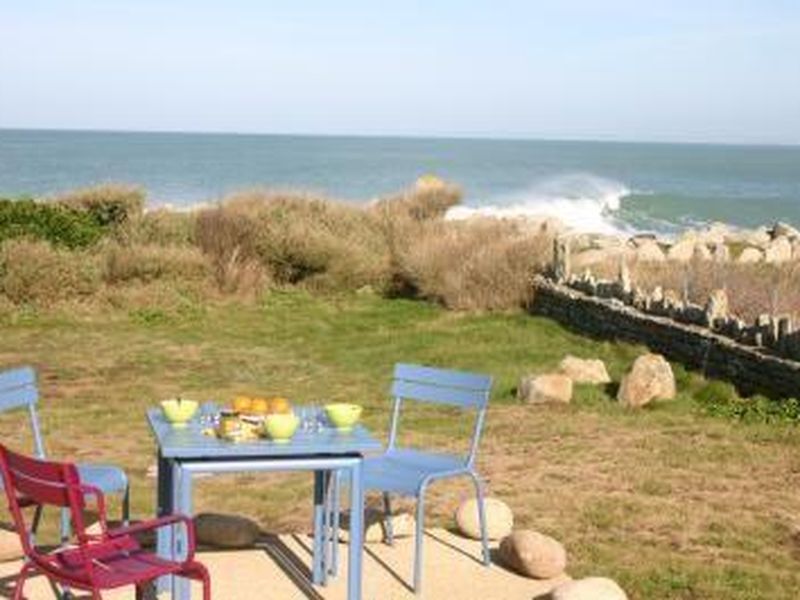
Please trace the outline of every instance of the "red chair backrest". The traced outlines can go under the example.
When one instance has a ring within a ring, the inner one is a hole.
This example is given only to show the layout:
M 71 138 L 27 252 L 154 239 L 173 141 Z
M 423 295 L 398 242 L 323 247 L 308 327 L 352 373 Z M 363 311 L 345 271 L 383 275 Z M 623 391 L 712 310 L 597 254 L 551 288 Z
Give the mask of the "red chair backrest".
M 29 543 L 29 529 L 25 521 L 21 508 L 25 506 L 35 505 L 40 507 L 51 506 L 69 509 L 75 526 L 79 534 L 83 533 L 84 526 L 82 513 L 85 506 L 85 501 L 77 469 L 73 464 L 47 461 L 25 456 L 11 451 L 0 443 L 0 468 L 10 511 L 13 517 L 17 531 L 22 540 L 24 548 L 28 554 L 32 549 Z

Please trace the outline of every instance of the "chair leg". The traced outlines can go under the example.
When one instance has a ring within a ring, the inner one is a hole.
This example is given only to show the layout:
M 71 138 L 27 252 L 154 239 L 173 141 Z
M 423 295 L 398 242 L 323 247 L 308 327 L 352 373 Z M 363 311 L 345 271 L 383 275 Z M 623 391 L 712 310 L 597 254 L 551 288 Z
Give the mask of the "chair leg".
M 122 518 L 123 526 L 128 526 L 130 519 L 130 487 L 128 484 L 125 488 L 122 498 L 122 505 L 121 514 Z
M 394 537 L 391 506 L 391 497 L 389 492 L 383 492 L 384 516 L 385 540 L 387 545 L 392 546 L 394 542 Z
M 424 502 L 424 496 L 425 488 L 420 491 L 418 498 L 417 505 L 414 566 L 413 581 L 413 589 L 418 596 L 421 592 L 422 569 L 423 561 L 424 512 L 425 505 Z
M 485 566 L 489 566 L 491 562 L 490 552 L 488 542 L 487 524 L 486 519 L 483 484 L 477 473 L 471 472 L 470 475 L 474 484 L 478 509 L 479 521 L 481 533 L 483 560 Z
M 33 568 L 32 564 L 26 562 L 22 567 L 17 577 L 16 583 L 13 596 L 13 600 L 24 600 L 23 592 L 25 583 L 30 572 Z
M 333 494 L 331 506 L 332 518 L 331 545 L 332 544 L 329 574 L 333 577 L 337 576 L 338 570 L 339 536 L 340 522 L 340 474 L 337 470 L 332 473 L 333 481 Z

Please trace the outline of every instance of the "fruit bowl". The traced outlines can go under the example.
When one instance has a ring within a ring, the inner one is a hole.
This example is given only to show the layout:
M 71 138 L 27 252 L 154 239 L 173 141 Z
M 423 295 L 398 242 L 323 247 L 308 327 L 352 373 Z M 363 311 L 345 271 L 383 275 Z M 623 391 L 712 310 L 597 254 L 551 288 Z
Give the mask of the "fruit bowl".
M 198 402 L 191 400 L 176 398 L 162 401 L 161 405 L 165 418 L 175 427 L 184 427 L 190 421 L 197 411 L 198 407 Z
M 328 418 L 335 428 L 341 431 L 350 431 L 358 421 L 364 408 L 360 405 L 348 403 L 333 403 L 325 405 L 325 410 Z
M 270 414 L 265 417 L 264 422 L 264 430 L 267 436 L 276 443 L 288 443 L 295 433 L 299 424 L 299 418 L 293 413 L 284 413 L 282 414 Z

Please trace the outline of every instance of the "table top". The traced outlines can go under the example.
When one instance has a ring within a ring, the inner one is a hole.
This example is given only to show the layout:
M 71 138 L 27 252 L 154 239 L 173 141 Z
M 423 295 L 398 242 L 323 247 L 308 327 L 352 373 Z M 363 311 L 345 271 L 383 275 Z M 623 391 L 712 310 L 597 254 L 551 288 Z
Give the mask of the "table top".
M 298 431 L 289 442 L 280 443 L 265 439 L 242 442 L 234 442 L 207 435 L 202 431 L 206 428 L 197 417 L 183 427 L 176 427 L 168 422 L 159 408 L 152 408 L 147 411 L 147 418 L 163 457 L 180 459 L 229 458 L 276 458 L 355 455 L 382 450 L 382 443 L 372 436 L 366 428 L 357 424 L 351 431 L 345 432 L 330 428 L 315 432 Z

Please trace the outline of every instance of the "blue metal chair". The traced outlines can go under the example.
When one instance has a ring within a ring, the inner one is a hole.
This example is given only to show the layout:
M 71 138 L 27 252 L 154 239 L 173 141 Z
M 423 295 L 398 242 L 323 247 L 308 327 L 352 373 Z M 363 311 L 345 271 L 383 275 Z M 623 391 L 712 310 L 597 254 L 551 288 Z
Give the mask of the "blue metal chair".
M 27 408 L 32 432 L 35 453 L 37 457 L 44 459 L 46 455 L 36 407 L 39 397 L 35 371 L 29 366 L 0 372 L 0 412 L 23 408 Z M 122 520 L 126 525 L 129 520 L 129 503 L 130 491 L 128 479 L 123 469 L 113 465 L 93 464 L 78 465 L 79 476 L 82 482 L 100 489 L 105 494 L 120 494 L 122 498 Z M 61 532 L 64 538 L 69 537 L 70 525 L 68 513 L 62 513 Z
M 364 464 L 364 489 L 380 491 L 383 495 L 387 544 L 393 544 L 391 524 L 391 494 L 417 498 L 415 552 L 413 586 L 416 593 L 421 591 L 425 502 L 424 497 L 429 485 L 438 480 L 464 476 L 472 479 L 477 499 L 482 541 L 483 563 L 488 566 L 490 561 L 483 496 L 483 483 L 475 468 L 476 455 L 484 421 L 492 384 L 491 376 L 405 364 L 396 364 L 391 391 L 394 400 L 387 450 L 380 456 L 366 458 Z M 467 454 L 461 455 L 430 452 L 398 446 L 397 440 L 402 404 L 408 400 L 456 407 L 475 413 L 472 437 Z

